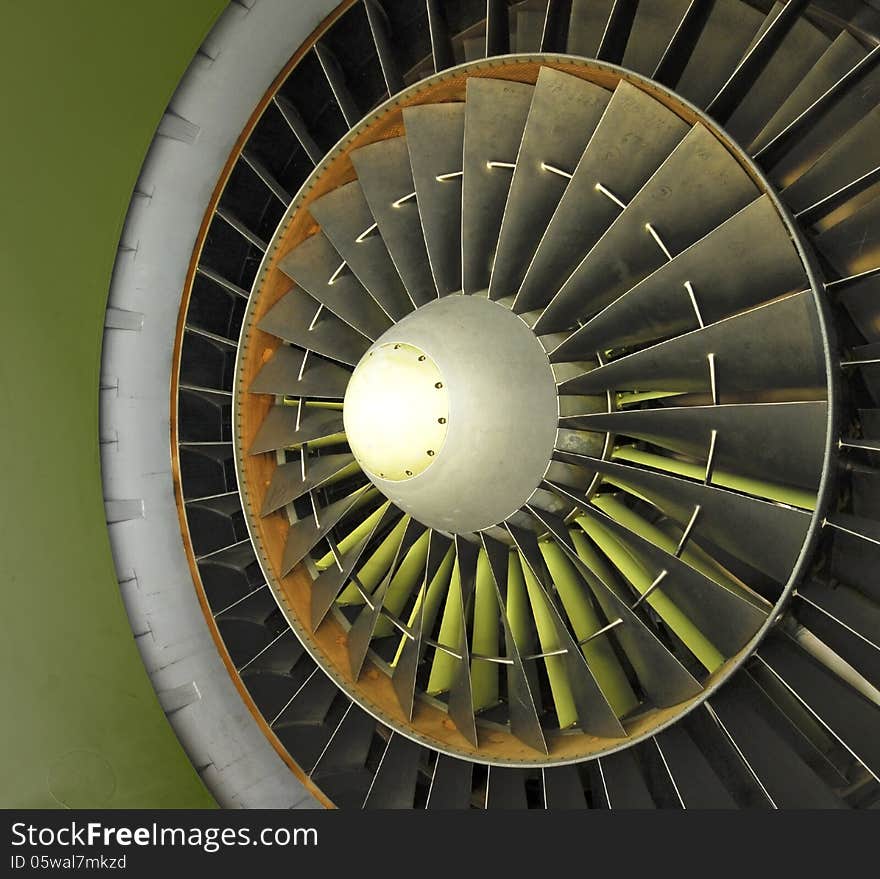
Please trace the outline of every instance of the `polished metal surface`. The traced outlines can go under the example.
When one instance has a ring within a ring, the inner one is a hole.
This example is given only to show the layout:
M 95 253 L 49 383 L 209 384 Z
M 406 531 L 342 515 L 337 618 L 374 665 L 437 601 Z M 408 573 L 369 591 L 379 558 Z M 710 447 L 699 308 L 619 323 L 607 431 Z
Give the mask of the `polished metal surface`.
M 688 0 L 639 0 L 635 12 L 621 63 L 623 67 L 651 77 L 655 70 L 666 48 L 672 39 L 691 1 Z
M 282 260 L 280 264 L 282 271 L 295 281 L 314 299 L 366 338 L 374 340 L 392 324 L 392 320 L 368 294 L 352 273 L 327 238 L 320 232 L 310 238 Z
M 252 455 L 301 445 L 331 438 L 342 434 L 344 430 L 342 416 L 338 411 L 318 409 L 300 411 L 298 406 L 272 408 L 265 420 L 250 449 Z
M 688 131 L 686 124 L 676 115 L 640 90 L 624 82 L 617 87 L 565 190 L 543 235 L 515 300 L 514 310 L 521 313 L 547 305 L 554 293 L 562 287 L 586 255 L 622 212 L 619 202 L 628 205 Z
M 696 540 L 704 538 L 779 580 L 787 578 L 799 553 L 810 522 L 810 515 L 804 511 L 671 475 L 612 461 L 583 462 L 616 486 L 637 495 L 646 497 L 658 508 L 674 519 L 683 527 L 690 519 L 698 505 L 703 513 L 696 520 L 692 533 Z
M 379 232 L 359 182 L 354 181 L 332 191 L 311 205 L 310 212 L 321 227 L 321 231 L 330 241 L 340 257 L 348 266 L 364 287 L 392 321 L 397 321 L 416 307 L 408 294 Z
M 505 308 L 481 297 L 455 296 L 436 301 L 403 319 L 377 341 L 374 351 L 382 346 L 398 344 L 418 348 L 437 365 L 448 400 L 449 423 L 443 445 L 428 468 L 414 478 L 397 483 L 371 473 L 371 479 L 389 499 L 430 527 L 461 534 L 480 530 L 504 520 L 524 504 L 543 478 L 554 445 L 558 416 L 555 382 L 546 354 L 523 322 Z M 515 454 L 516 468 L 511 470 L 509 459 Z
M 699 107 L 706 107 L 724 85 L 752 42 L 763 21 L 762 13 L 753 7 L 738 0 L 713 0 L 702 27 L 699 38 L 690 53 L 686 65 L 674 86 L 677 92 Z
M 264 516 L 282 507 L 352 468 L 354 457 L 349 454 L 334 454 L 311 459 L 307 467 L 303 467 L 301 460 L 281 465 L 276 469 L 269 486 L 261 513 Z
M 810 68 L 791 91 L 748 148 L 751 153 L 755 154 L 780 133 L 851 68 L 855 60 L 864 57 L 866 50 L 848 31 L 842 31 L 818 60 Z
M 609 92 L 593 84 L 548 68 L 542 68 L 538 78 L 511 185 L 489 289 L 491 298 L 495 300 L 517 294 L 532 256 L 568 182 L 566 178 L 548 171 L 549 166 L 571 174 L 576 166 L 611 97 Z
M 595 58 L 613 5 L 613 0 L 571 0 L 571 11 L 568 38 L 568 51 L 573 54 L 587 58 Z
M 374 536 L 379 533 L 382 527 L 393 521 L 400 513 L 387 503 L 375 519 L 373 527 L 369 529 L 361 541 L 335 564 L 324 571 L 315 579 L 312 585 L 310 620 L 310 625 L 313 630 L 317 628 L 330 611 L 339 594 L 345 587 Z
M 414 303 L 419 307 L 437 296 L 425 243 L 418 219 L 419 213 L 408 150 L 405 138 L 395 138 L 389 141 L 365 147 L 352 153 L 351 160 L 357 171 L 358 179 L 388 251 Z
M 462 201 L 461 180 L 465 117 L 464 103 L 448 104 L 407 108 L 403 115 L 422 231 L 438 294 L 442 296 L 462 291 L 461 261 L 462 257 L 461 234 Z
M 449 429 L 450 403 L 448 386 L 442 373 L 435 363 L 421 348 L 397 342 L 387 342 L 371 349 L 354 371 L 344 399 L 344 418 L 346 438 L 361 467 L 370 477 L 396 482 L 403 482 L 420 476 L 441 458 Z
M 462 247 L 463 291 L 468 295 L 488 289 L 498 243 L 498 239 L 519 150 L 535 89 L 529 85 L 489 79 L 470 78 L 467 85 L 467 93 L 463 158 L 461 243 Z
M 830 46 L 830 40 L 824 33 L 803 18 L 798 18 L 792 22 L 790 29 L 779 40 L 778 45 L 770 52 L 765 42 L 760 48 L 767 56 L 766 64 L 758 75 L 747 70 L 742 82 L 747 91 L 728 119 L 725 128 L 740 144 L 747 144 L 760 132 L 773 114 L 788 98 L 818 63 Z M 780 21 L 781 15 L 774 19 L 773 25 Z
M 711 642 L 726 654 L 734 653 L 767 618 L 771 608 L 756 596 L 721 583 L 694 568 L 608 516 L 598 512 L 589 511 L 588 515 L 605 527 L 647 565 L 655 579 L 662 571 L 666 573 L 653 595 L 665 595 L 675 603 Z
M 698 459 L 706 454 L 711 433 L 716 430 L 719 439 L 715 448 L 715 464 L 718 469 L 762 479 L 815 489 L 819 481 L 824 460 L 823 424 L 827 421 L 827 403 L 814 401 L 703 406 L 668 407 L 566 416 L 560 422 L 562 426 L 591 431 L 605 431 L 618 437 L 625 436 L 651 443 Z
M 261 329 L 300 347 L 354 367 L 370 345 L 370 339 L 337 318 L 303 291 L 295 288 L 281 299 L 265 316 L 260 323 Z
M 810 0 L 789 0 L 783 5 L 779 4 L 770 14 L 751 45 L 720 90 L 707 107 L 707 112 L 721 124 L 733 123 L 735 130 L 740 126 L 731 118 L 735 108 L 744 117 L 750 109 L 746 96 L 751 88 L 759 85 L 763 74 L 767 73 L 772 61 L 784 60 L 784 53 L 790 51 L 800 61 L 800 55 L 821 54 L 817 49 L 824 48 L 821 43 L 811 46 L 806 42 L 806 34 L 813 30 L 811 26 L 799 19 L 799 15 Z M 803 39 L 799 40 L 793 29 L 798 25 L 804 33 Z M 787 71 L 795 65 L 791 64 L 783 68 Z M 795 42 L 799 43 L 796 49 L 790 47 Z M 790 36 L 794 36 L 794 40 L 786 40 Z
M 356 506 L 370 496 L 368 489 L 363 488 L 320 510 L 320 516 L 313 515 L 293 523 L 290 528 L 285 545 L 281 568 L 284 575 L 295 568 L 321 540 L 327 537 Z
M 821 354 L 821 341 L 809 295 L 799 292 L 620 358 L 560 384 L 560 394 L 595 394 L 611 390 L 622 391 L 632 390 L 708 394 L 713 388 L 710 355 L 714 356 L 718 371 L 718 402 L 736 402 L 740 394 L 758 394 L 776 389 L 802 394 L 802 399 L 815 399 L 825 394 L 825 380 Z
M 577 312 L 588 314 L 597 311 L 705 235 L 758 195 L 755 185 L 735 159 L 706 128 L 697 124 L 682 140 L 577 267 L 534 325 L 538 334 L 569 329 Z M 657 247 L 649 230 L 655 229 L 666 247 Z M 696 203 L 702 206 L 698 213 L 691 209 Z
M 306 351 L 287 346 L 281 346 L 274 353 L 255 378 L 250 387 L 251 392 L 256 393 L 342 401 L 351 373 L 337 364 L 309 355 Z
M 600 349 L 609 350 L 663 339 L 715 322 L 801 287 L 804 279 L 801 261 L 775 208 L 765 195 L 747 206 L 613 301 L 586 322 L 551 352 L 551 361 L 562 362 L 592 357 Z M 742 273 L 729 271 L 734 264 L 742 269 Z

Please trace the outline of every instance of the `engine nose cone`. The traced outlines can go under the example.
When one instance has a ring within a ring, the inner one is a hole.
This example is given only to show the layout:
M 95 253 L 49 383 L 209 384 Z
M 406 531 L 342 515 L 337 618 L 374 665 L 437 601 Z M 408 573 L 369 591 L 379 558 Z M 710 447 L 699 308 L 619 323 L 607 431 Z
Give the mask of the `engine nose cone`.
M 480 296 L 447 296 L 416 310 L 385 333 L 366 353 L 353 374 L 343 403 L 346 435 L 357 460 L 375 485 L 397 506 L 427 526 L 451 533 L 471 533 L 500 523 L 527 503 L 546 473 L 554 447 L 559 419 L 555 379 L 546 353 L 527 325 L 508 309 Z
M 448 428 L 449 406 L 447 389 L 436 363 L 418 347 L 403 343 L 389 342 L 374 346 L 363 358 L 353 374 L 346 393 L 343 412 L 347 439 L 360 466 L 372 479 L 401 482 L 420 476 L 435 462 L 445 443 Z

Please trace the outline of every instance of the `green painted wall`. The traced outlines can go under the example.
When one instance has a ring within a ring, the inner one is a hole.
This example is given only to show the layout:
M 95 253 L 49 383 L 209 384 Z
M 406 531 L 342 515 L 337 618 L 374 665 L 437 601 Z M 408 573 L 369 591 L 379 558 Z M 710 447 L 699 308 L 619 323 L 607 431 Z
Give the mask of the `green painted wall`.
M 0 326 L 3 336 L 0 346 L 0 572 L 3 594 L 0 622 L 0 807 L 58 807 L 50 786 L 72 805 L 126 807 L 205 807 L 214 805 L 165 719 L 140 660 L 119 595 L 104 521 L 98 448 L 98 392 L 102 321 L 117 242 L 138 172 L 165 107 L 195 51 L 225 5 L 225 0 L 3 0 L 0 4 Z

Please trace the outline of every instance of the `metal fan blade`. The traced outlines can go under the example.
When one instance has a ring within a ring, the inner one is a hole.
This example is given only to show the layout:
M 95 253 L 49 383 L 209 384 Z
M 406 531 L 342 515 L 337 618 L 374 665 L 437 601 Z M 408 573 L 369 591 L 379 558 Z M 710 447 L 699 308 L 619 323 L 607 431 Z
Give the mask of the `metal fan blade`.
M 717 435 L 714 451 L 715 467 L 760 479 L 773 480 L 816 490 L 824 463 L 828 406 L 826 402 L 807 402 L 773 403 L 657 408 L 566 416 L 560 419 L 560 427 L 593 431 L 606 431 L 613 435 L 631 437 L 703 460 L 706 456 L 714 430 Z
M 533 533 L 506 525 L 531 574 L 542 593 L 555 632 L 558 648 L 565 651 L 563 659 L 581 727 L 592 734 L 613 738 L 624 737 L 625 732 L 592 673 L 581 651 L 573 639 L 545 585 L 543 562 L 537 540 Z
M 687 134 L 583 260 L 544 311 L 533 329 L 540 334 L 567 329 L 579 318 L 596 312 L 701 238 L 744 207 L 758 195 L 755 185 L 738 162 L 704 126 L 698 124 Z
M 309 238 L 284 257 L 280 263 L 281 270 L 304 289 L 314 299 L 363 336 L 373 341 L 391 326 L 391 320 L 350 271 L 343 259 L 324 235 L 319 232 Z
M 261 516 L 266 516 L 302 496 L 308 492 L 333 480 L 359 473 L 360 469 L 352 454 L 334 454 L 318 457 L 308 457 L 305 468 L 300 460 L 278 466 L 274 472 L 261 512 Z
M 306 351 L 287 346 L 281 346 L 275 351 L 250 385 L 251 393 L 330 400 L 343 400 L 351 374 L 350 371 L 336 364 L 314 357 L 308 357 Z
M 462 256 L 461 226 L 462 212 L 461 175 L 462 171 L 465 117 L 465 107 L 463 103 L 411 107 L 404 110 L 404 125 L 422 229 L 436 287 L 440 297 L 462 290 L 461 260 Z
M 408 718 L 412 719 L 416 690 L 416 679 L 425 648 L 425 639 L 433 629 L 438 605 L 438 601 L 431 601 L 432 591 L 436 594 L 438 585 L 448 586 L 452 571 L 453 557 L 450 540 L 438 532 L 431 530 L 424 578 L 412 617 L 409 622 L 412 638 L 404 638 L 401 648 L 395 661 L 392 682 L 402 709 Z
M 308 409 L 304 404 L 301 412 L 299 406 L 286 406 L 282 405 L 271 408 L 248 452 L 252 455 L 288 448 L 292 448 L 334 438 L 342 439 L 344 435 L 344 428 L 342 415 L 340 411 L 317 408 Z
M 772 390 L 800 396 L 803 400 L 823 398 L 825 384 L 820 335 L 810 293 L 806 292 L 786 297 L 629 355 L 562 383 L 559 389 L 561 394 L 594 394 L 612 390 L 654 390 L 709 394 L 719 402 L 736 402 L 736 396 Z M 714 387 L 709 355 L 713 355 L 716 372 Z
M 762 196 L 623 294 L 588 320 L 550 354 L 554 362 L 578 361 L 594 357 L 596 352 L 661 340 L 717 321 L 780 296 L 803 288 L 806 284 L 802 263 L 776 210 L 767 196 Z M 735 262 L 742 271 L 731 272 L 724 269 Z
M 421 226 L 406 138 L 393 138 L 355 151 L 350 156 L 358 175 L 358 180 L 383 240 L 412 301 L 419 307 L 437 297 L 437 291 L 433 278 Z
M 311 214 L 321 226 L 321 230 L 370 295 L 392 320 L 399 320 L 411 311 L 414 307 L 381 236 L 359 182 L 353 181 L 334 190 L 311 204 L 309 208 Z
M 470 652 L 468 644 L 468 620 L 472 617 L 477 559 L 477 546 L 457 535 L 455 541 L 456 562 L 459 574 L 458 583 L 460 591 L 459 609 L 461 616 L 459 641 L 457 645 L 460 657 L 458 670 L 453 684 L 450 689 L 448 709 L 450 718 L 464 737 L 475 747 L 479 745 L 475 719 L 471 671 Z
M 313 582 L 311 593 L 311 623 L 313 631 L 317 629 L 350 579 L 367 547 L 380 530 L 401 514 L 387 502 L 371 517 L 372 521 L 366 533 L 357 544 L 332 566 L 323 571 Z
M 864 57 L 866 51 L 850 33 L 843 30 L 819 59 L 801 79 L 799 83 L 790 92 L 751 144 L 748 151 L 754 155 L 779 134 L 850 69 L 854 61 Z
M 259 329 L 276 336 L 295 345 L 345 364 L 356 366 L 369 347 L 369 339 L 333 315 L 303 291 L 295 288 L 273 306 L 259 323 Z
M 516 298 L 514 310 L 520 313 L 545 306 L 575 270 L 582 259 L 618 217 L 624 205 L 628 204 L 687 133 L 689 127 L 668 108 L 631 84 L 623 80 L 615 90 L 543 234 Z
M 514 295 L 519 289 L 544 229 L 552 216 L 568 183 L 568 176 L 576 166 L 611 97 L 610 93 L 600 87 L 549 68 L 541 68 L 536 86 L 508 197 L 489 289 L 491 298 L 495 300 Z M 562 176 L 555 172 L 550 168 L 564 172 Z
M 288 532 L 280 574 L 284 576 L 296 567 L 321 540 L 331 533 L 333 529 L 361 504 L 376 496 L 376 492 L 369 487 L 364 487 L 349 495 L 321 509 L 311 516 L 293 523 Z
M 535 88 L 520 83 L 473 78 L 468 80 L 465 123 L 462 192 L 462 245 L 463 291 L 467 294 L 477 293 L 488 288 L 503 217 L 519 149 Z
M 722 489 L 673 476 L 615 462 L 592 461 L 587 465 L 617 486 L 649 501 L 684 526 L 692 519 L 696 507 L 700 507 L 700 515 L 695 519 L 691 533 L 696 541 L 706 540 L 783 582 L 788 578 L 810 525 L 811 516 L 805 511 L 770 503 Z M 556 486 L 555 491 L 565 491 Z
M 539 696 L 537 683 L 527 671 L 512 631 L 507 609 L 509 554 L 508 547 L 483 534 L 481 538 L 493 576 L 505 639 L 507 658 L 511 661 L 507 666 L 507 681 L 511 731 L 513 735 L 537 751 L 548 753 L 548 749 L 538 713 Z
M 347 642 L 351 674 L 356 681 L 361 672 L 378 625 L 388 592 L 400 563 L 419 538 L 426 530 L 424 526 L 412 519 L 408 519 L 393 559 L 381 582 L 373 591 L 368 605 L 361 611 L 348 633 Z

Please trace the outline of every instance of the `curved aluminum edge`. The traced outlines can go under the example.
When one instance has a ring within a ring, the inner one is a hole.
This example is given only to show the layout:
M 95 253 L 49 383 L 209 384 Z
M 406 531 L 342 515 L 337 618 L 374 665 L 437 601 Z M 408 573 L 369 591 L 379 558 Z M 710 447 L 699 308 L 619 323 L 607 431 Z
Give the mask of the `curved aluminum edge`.
M 242 701 L 217 651 L 196 594 L 181 535 L 173 487 L 169 413 L 172 354 L 182 293 L 196 238 L 218 178 L 253 110 L 293 53 L 337 5 L 337 0 L 314 0 L 297 4 L 284 0 L 238 0 L 228 6 L 198 52 L 170 102 L 145 161 L 128 212 L 115 263 L 104 330 L 100 400 L 101 462 L 109 532 L 122 597 L 144 662 L 169 721 L 204 782 L 220 805 L 227 808 L 318 808 L 318 804 L 279 757 Z

